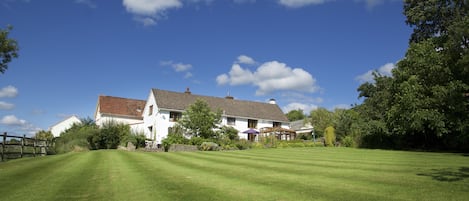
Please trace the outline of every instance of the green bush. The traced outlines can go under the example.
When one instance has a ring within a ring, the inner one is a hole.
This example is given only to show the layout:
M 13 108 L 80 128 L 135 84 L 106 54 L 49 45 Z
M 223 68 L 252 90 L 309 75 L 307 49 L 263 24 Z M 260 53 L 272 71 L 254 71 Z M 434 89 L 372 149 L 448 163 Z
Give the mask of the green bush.
M 187 144 L 188 142 L 188 140 L 183 136 L 176 133 L 169 133 L 167 137 L 166 138 L 162 140 L 162 144 L 165 151 L 166 152 L 167 152 L 172 144 Z
M 126 142 L 123 142 L 123 140 L 128 138 L 131 134 L 130 133 L 130 127 L 131 126 L 120 123 L 113 121 L 109 121 L 104 123 L 98 133 L 98 134 L 93 135 L 88 137 L 88 141 L 93 149 L 116 149 L 121 143 L 125 146 Z
M 240 140 L 235 142 L 235 146 L 240 150 L 244 150 L 252 148 L 251 147 L 251 142 L 245 139 L 240 139 Z
M 190 138 L 188 143 L 191 145 L 193 145 L 200 146 L 204 141 L 204 139 L 200 137 L 192 137 Z
M 355 143 L 353 137 L 351 136 L 345 136 L 342 140 L 342 145 L 346 147 L 355 147 Z
M 330 126 L 326 128 L 324 132 L 325 142 L 326 146 L 335 146 L 335 139 L 336 141 L 335 131 L 334 127 Z
M 199 149 L 202 151 L 218 151 L 219 149 L 219 145 L 213 142 L 204 142 L 200 145 Z
M 60 137 L 55 138 L 55 153 L 64 153 L 76 150 L 88 150 L 93 148 L 87 139 L 93 136 L 98 134 L 100 131 L 98 127 L 94 123 L 86 124 L 78 123 L 80 124 L 73 124 L 72 127 L 61 133 Z

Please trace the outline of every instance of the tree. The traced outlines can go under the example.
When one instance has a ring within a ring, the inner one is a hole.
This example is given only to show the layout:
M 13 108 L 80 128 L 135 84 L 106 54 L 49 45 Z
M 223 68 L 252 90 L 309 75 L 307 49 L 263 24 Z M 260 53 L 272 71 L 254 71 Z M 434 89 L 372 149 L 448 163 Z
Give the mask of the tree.
M 221 137 L 226 139 L 233 140 L 238 140 L 239 138 L 238 134 L 239 132 L 238 130 L 230 126 L 222 126 L 220 130 Z
M 335 130 L 334 127 L 331 126 L 327 127 L 324 131 L 325 145 L 328 146 L 334 146 L 335 144 L 336 138 L 335 134 Z
M 414 28 L 405 58 L 400 61 L 392 72 L 393 77 L 386 77 L 375 75 L 375 82 L 362 84 L 359 88 L 360 96 L 365 98 L 362 105 L 356 107 L 368 123 L 363 140 L 375 143 L 386 144 L 387 147 L 398 148 L 449 149 L 468 150 L 469 146 L 469 94 L 469 5 L 467 1 L 461 0 L 434 0 L 430 1 L 406 0 L 404 4 L 404 13 L 407 18 L 406 23 Z
M 185 128 L 189 135 L 196 137 L 200 137 L 208 139 L 209 138 L 213 138 L 215 135 L 214 129 L 217 128 L 217 124 L 219 124 L 221 120 L 221 109 L 216 112 L 211 111 L 209 105 L 204 101 L 198 98 L 193 104 L 189 105 L 185 112 L 183 113 L 182 118 L 178 123 Z
M 52 133 L 50 132 L 52 131 L 48 131 L 40 130 L 42 131 L 38 131 L 35 135 L 35 137 L 36 139 L 45 140 L 51 141 L 54 137 Z
M 307 117 L 306 116 L 303 111 L 304 110 L 298 109 L 297 110 L 293 110 L 289 111 L 286 115 L 289 121 L 292 121 L 301 120 Z
M 8 27 L 4 30 L 0 29 L 0 73 L 5 73 L 5 72 L 8 68 L 8 63 L 11 62 L 12 58 L 17 58 L 18 56 L 18 52 L 19 50 L 18 45 L 16 40 L 9 38 L 9 33 L 12 29 L 12 26 L 6 26 Z
M 332 112 L 324 108 L 319 108 L 315 110 L 312 110 L 310 113 L 311 118 L 311 122 L 314 128 L 314 132 L 319 136 L 324 136 L 324 130 L 329 126 L 333 126 L 334 122 L 333 117 L 334 116 Z
M 106 121 L 102 126 L 102 127 L 97 134 L 93 135 L 89 135 L 88 138 L 87 138 L 93 150 L 94 149 L 115 149 L 120 145 L 123 140 L 127 138 L 131 135 L 130 130 L 130 126 L 125 124 L 116 122 L 114 121 Z

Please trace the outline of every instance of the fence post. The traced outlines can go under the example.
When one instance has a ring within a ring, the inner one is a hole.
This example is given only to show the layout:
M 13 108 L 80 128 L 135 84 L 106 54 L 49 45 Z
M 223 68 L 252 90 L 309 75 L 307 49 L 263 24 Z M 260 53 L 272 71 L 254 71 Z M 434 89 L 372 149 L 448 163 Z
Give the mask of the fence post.
M 22 139 L 21 137 L 21 147 L 20 158 L 23 158 L 24 149 L 25 141 L 25 137 L 26 137 L 24 134 Z
M 2 147 L 1 154 L 1 161 L 4 161 L 5 145 L 6 140 L 7 132 L 4 132 L 3 135 Z
M 33 156 L 36 157 L 36 150 L 37 140 L 38 139 L 34 138 L 33 143 Z

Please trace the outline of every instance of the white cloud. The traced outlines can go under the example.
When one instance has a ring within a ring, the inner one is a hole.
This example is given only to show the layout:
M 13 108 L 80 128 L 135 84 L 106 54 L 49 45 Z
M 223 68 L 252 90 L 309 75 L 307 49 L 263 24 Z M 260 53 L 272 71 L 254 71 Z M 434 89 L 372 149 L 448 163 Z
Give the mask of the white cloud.
M 315 5 L 322 4 L 330 0 L 278 0 L 278 3 L 284 6 L 291 8 L 297 8 L 306 6 L 311 5 Z
M 3 117 L 0 121 L 0 123 L 6 125 L 10 126 L 14 126 L 23 125 L 27 123 L 25 120 L 18 119 L 16 116 L 12 115 L 7 115 Z
M 1 101 L 0 102 L 0 110 L 10 110 L 14 108 L 16 106 L 13 104 Z
M 182 0 L 123 0 L 123 5 L 126 9 L 129 12 L 136 15 L 133 19 L 137 21 L 143 23 L 144 26 L 155 25 L 158 18 L 165 15 L 165 12 L 170 9 L 175 9 L 179 8 L 183 6 Z
M 219 85 L 229 84 L 234 86 L 239 85 L 251 84 L 257 87 L 256 95 L 263 95 L 268 94 L 274 91 L 293 91 L 308 92 L 310 93 L 315 92 L 320 88 L 315 83 L 316 81 L 311 74 L 300 68 L 292 68 L 283 63 L 276 61 L 269 61 L 271 62 L 266 62 L 259 66 L 255 72 L 250 71 L 252 70 L 242 68 L 239 64 L 235 63 L 228 74 L 222 74 L 217 77 L 216 80 Z
M 352 107 L 350 105 L 346 104 L 340 104 L 336 105 L 332 108 L 335 109 L 349 109 Z
M 12 98 L 17 96 L 18 95 L 18 91 L 16 87 L 10 85 L 5 87 L 1 89 L 0 90 L 0 98 L 9 97 L 7 98 Z
M 133 19 L 136 21 L 141 23 L 145 26 L 149 26 L 156 25 L 156 20 L 150 17 L 145 17 L 135 16 Z
M 294 103 L 289 103 L 289 104 L 283 107 L 282 106 L 282 110 L 286 113 L 290 112 L 289 111 L 301 109 L 304 113 L 308 114 L 309 112 L 318 108 L 318 106 L 314 104 L 308 104 L 293 102 Z
M 191 69 L 192 67 L 192 65 L 191 64 L 187 64 L 181 63 L 180 62 L 176 63 L 172 61 L 161 61 L 160 64 L 162 66 L 169 66 L 175 70 L 177 72 L 185 72 Z
M 220 74 L 222 75 L 218 75 L 216 79 L 216 82 L 220 85 L 224 85 L 229 83 L 230 81 L 230 80 L 229 76 L 225 74 Z
M 94 9 L 95 8 L 97 8 L 96 2 L 95 4 L 93 1 L 89 0 L 75 0 L 75 3 L 82 4 Z
M 185 78 L 189 78 L 193 76 L 194 75 L 190 72 L 186 72 L 185 76 L 183 77 Z
M 33 135 L 38 131 L 42 129 L 37 127 L 36 127 L 25 120 L 21 119 L 19 119 L 14 115 L 7 115 L 0 119 L 0 124 L 11 127 L 12 129 L 17 130 L 21 133 L 24 133 L 28 135 Z
M 169 9 L 182 7 L 183 3 L 179 0 L 123 0 L 123 4 L 127 11 L 138 15 L 149 16 L 155 16 Z
M 256 61 L 250 57 L 245 55 L 241 55 L 239 56 L 238 57 L 236 63 L 243 64 L 253 65 L 256 64 Z
M 373 72 L 376 72 L 383 76 L 386 76 L 391 77 L 392 75 L 392 69 L 394 69 L 396 67 L 394 63 L 388 63 L 380 67 L 376 70 L 370 70 L 363 74 L 356 77 L 355 80 L 359 81 L 361 83 L 370 82 L 374 82 L 374 79 Z
M 183 72 L 187 71 L 192 68 L 192 65 L 191 64 L 175 63 L 176 64 L 172 64 L 173 69 L 177 72 Z
M 185 72 L 184 74 L 184 78 L 188 78 L 193 77 L 193 74 L 190 72 L 189 71 L 192 67 L 192 65 L 191 64 L 187 64 L 181 63 L 180 62 L 176 63 L 172 61 L 161 61 L 160 64 L 162 66 L 167 66 L 171 67 L 174 71 L 178 73 L 182 73 Z
M 250 84 L 254 82 L 255 81 L 254 76 L 254 74 L 248 69 L 244 69 L 238 64 L 233 64 L 228 77 L 230 85 L 237 85 Z

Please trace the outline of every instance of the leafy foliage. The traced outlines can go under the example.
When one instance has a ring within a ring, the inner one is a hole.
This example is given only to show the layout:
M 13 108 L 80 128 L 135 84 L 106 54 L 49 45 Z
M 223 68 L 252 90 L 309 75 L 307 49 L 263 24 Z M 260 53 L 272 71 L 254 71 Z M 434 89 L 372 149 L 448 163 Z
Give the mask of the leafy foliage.
M 325 144 L 327 146 L 335 146 L 336 138 L 335 134 L 335 130 L 334 127 L 330 126 L 326 128 L 324 132 Z
M 205 101 L 199 99 L 189 106 L 183 114 L 182 118 L 179 122 L 180 125 L 185 128 L 190 136 L 196 137 L 200 137 L 208 139 L 214 137 L 215 133 L 213 129 L 217 127 L 221 120 L 221 109 L 216 112 L 212 112 L 209 106 Z
M 314 131 L 316 135 L 320 137 L 325 135 L 324 134 L 324 130 L 329 126 L 333 126 L 334 124 L 334 113 L 324 108 L 319 108 L 315 110 L 312 110 L 310 113 L 311 118 L 311 122 L 314 127 Z
M 407 23 L 414 28 L 405 58 L 401 60 L 393 71 L 393 77 L 386 77 L 376 74 L 374 83 L 365 83 L 359 87 L 360 97 L 364 97 L 363 104 L 355 107 L 367 124 L 361 126 L 362 134 L 360 146 L 371 147 L 392 148 L 469 150 L 469 99 L 469 25 L 469 6 L 466 1 L 452 0 L 436 0 L 428 1 L 406 0 L 404 6 L 404 13 L 407 18 Z
M 75 123 L 68 129 L 59 136 L 61 137 L 56 138 L 55 147 L 56 153 L 64 153 L 76 150 L 92 149 L 87 139 L 95 135 L 99 134 L 99 128 L 95 124 L 87 125 L 89 124 Z
M 303 111 L 304 110 L 299 109 L 297 110 L 293 110 L 289 111 L 286 115 L 289 121 L 293 121 L 300 120 L 306 118 L 306 116 Z
M 8 64 L 13 58 L 17 58 L 18 56 L 18 52 L 19 50 L 18 45 L 16 40 L 9 38 L 9 33 L 12 29 L 12 26 L 8 26 L 5 30 L 0 30 L 0 73 L 5 73 L 5 72 L 8 68 Z
M 114 121 L 108 121 L 103 124 L 98 134 L 87 137 L 92 149 L 115 149 L 120 145 L 121 141 L 130 135 L 130 127 L 131 126 L 120 123 L 118 123 Z
M 52 141 L 54 137 L 52 133 L 50 132 L 52 131 L 48 131 L 40 130 L 42 131 L 38 131 L 35 135 L 35 138 L 38 139 L 43 140 Z

